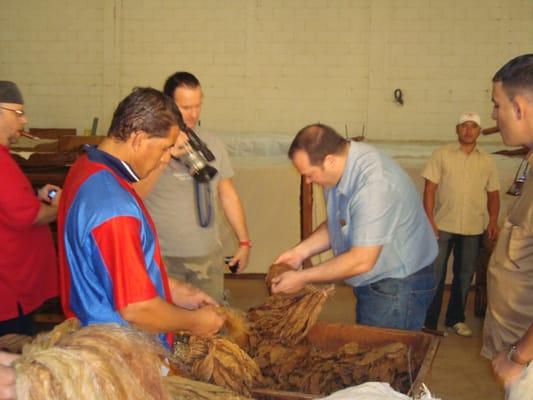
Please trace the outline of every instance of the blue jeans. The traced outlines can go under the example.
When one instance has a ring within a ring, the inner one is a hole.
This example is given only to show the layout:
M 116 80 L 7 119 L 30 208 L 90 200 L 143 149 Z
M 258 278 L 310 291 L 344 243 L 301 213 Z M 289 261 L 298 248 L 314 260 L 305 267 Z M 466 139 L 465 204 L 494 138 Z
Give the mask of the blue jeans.
M 445 326 L 452 326 L 459 322 L 465 322 L 465 317 L 464 312 L 468 293 L 473 275 L 475 270 L 475 264 L 479 253 L 482 237 L 482 235 L 463 235 L 440 231 L 438 241 L 439 251 L 438 255 L 434 262 L 435 272 L 435 276 L 438 283 L 437 292 L 428 310 L 425 326 L 431 329 L 437 329 L 440 311 L 442 304 L 448 260 L 452 250 L 454 255 L 453 270 L 453 278 L 449 302 L 446 314 L 445 321 Z
M 412 330 L 420 330 L 423 326 L 428 306 L 431 302 L 436 290 L 436 282 L 432 264 L 405 278 L 388 278 L 363 286 L 352 288 L 357 299 L 356 306 L 356 323 L 361 324 L 389 328 Z

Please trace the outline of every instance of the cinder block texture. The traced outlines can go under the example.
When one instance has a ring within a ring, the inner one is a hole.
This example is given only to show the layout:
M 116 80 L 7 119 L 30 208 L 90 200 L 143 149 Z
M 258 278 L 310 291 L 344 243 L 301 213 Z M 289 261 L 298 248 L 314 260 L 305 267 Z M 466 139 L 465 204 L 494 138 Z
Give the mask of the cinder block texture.
M 2 0 L 0 4 L 0 78 L 15 80 L 24 91 L 31 126 L 90 128 L 93 116 L 100 117 L 100 134 L 107 130 L 112 112 L 117 102 L 135 86 L 149 85 L 160 88 L 168 75 L 177 70 L 191 70 L 201 79 L 206 95 L 202 120 L 205 126 L 222 133 L 270 133 L 292 135 L 305 124 L 321 121 L 351 135 L 360 135 L 364 123 L 367 136 L 373 139 L 416 140 L 453 139 L 453 123 L 462 110 L 477 110 L 490 127 L 490 79 L 497 68 L 513 56 L 530 51 L 533 34 L 533 3 L 529 0 L 450 0 L 446 2 L 434 0 L 231 0 L 227 1 L 125 0 L 27 0 L 19 2 Z M 393 103 L 393 92 L 397 87 L 404 93 L 404 106 Z

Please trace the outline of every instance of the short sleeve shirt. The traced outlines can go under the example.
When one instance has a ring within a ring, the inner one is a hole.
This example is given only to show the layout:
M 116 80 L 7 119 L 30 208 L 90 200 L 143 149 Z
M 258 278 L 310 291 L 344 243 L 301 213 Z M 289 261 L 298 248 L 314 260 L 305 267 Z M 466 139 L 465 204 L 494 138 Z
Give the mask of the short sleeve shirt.
M 501 229 L 487 269 L 488 308 L 484 326 L 482 355 L 493 356 L 498 352 L 508 348 L 524 335 L 533 320 L 533 304 L 531 300 L 533 296 L 533 171 L 533 151 L 528 155 L 529 167 L 529 173 L 522 187 L 521 194 L 512 205 Z
M 218 172 L 214 179 L 207 184 L 202 184 L 198 187 L 200 195 L 199 200 L 205 215 L 209 212 L 205 207 L 205 198 L 209 196 L 211 211 L 211 218 L 209 224 L 204 227 L 200 226 L 199 215 L 196 207 L 197 199 L 194 180 L 181 162 L 172 159 L 150 192 L 145 199 L 145 203 L 154 220 L 160 239 L 162 251 L 165 256 L 178 257 L 202 257 L 211 254 L 215 249 L 219 241 L 216 221 L 218 212 L 218 185 L 221 179 L 231 178 L 234 174 L 228 154 L 221 140 L 214 135 L 207 132 L 200 132 L 200 136 L 215 156 L 215 160 L 210 163 Z
M 338 255 L 358 246 L 383 246 L 377 262 L 369 272 L 349 278 L 345 281 L 354 287 L 366 285 L 387 278 L 404 278 L 429 265 L 435 259 L 437 252 L 436 240 L 425 214 L 417 191 L 412 181 L 396 162 L 373 147 L 362 143 L 351 142 L 344 172 L 336 187 L 325 190 L 330 242 L 334 255 Z
M 66 317 L 76 316 L 84 326 L 99 323 L 117 323 L 121 325 L 129 325 L 118 312 L 130 304 L 160 297 L 170 303 L 170 289 L 160 250 L 154 225 L 141 200 L 132 187 L 132 183 L 138 179 L 127 164 L 95 148 L 88 148 L 87 154 L 78 159 L 69 172 L 63 189 L 58 216 L 58 237 L 60 248 L 60 277 L 62 303 Z M 171 339 L 168 333 L 160 333 L 162 344 L 170 345 Z
M 432 154 L 422 173 L 422 177 L 438 185 L 435 209 L 435 220 L 439 229 L 447 232 L 466 235 L 474 235 L 481 234 L 486 227 L 487 203 L 487 192 L 500 190 L 499 178 L 494 161 L 490 155 L 477 147 L 469 154 L 463 152 L 459 144 L 455 143 L 441 147 Z
M 30 182 L 11 156 L 7 147 L 0 145 L 0 180 L 4 189 L 0 198 L 0 240 L 1 244 L 0 253 L 0 321 L 16 318 L 19 314 L 18 305 L 20 305 L 24 314 L 30 313 L 39 307 L 45 300 L 58 294 L 58 275 L 56 254 L 51 232 L 48 225 L 33 225 L 41 205 L 33 190 Z

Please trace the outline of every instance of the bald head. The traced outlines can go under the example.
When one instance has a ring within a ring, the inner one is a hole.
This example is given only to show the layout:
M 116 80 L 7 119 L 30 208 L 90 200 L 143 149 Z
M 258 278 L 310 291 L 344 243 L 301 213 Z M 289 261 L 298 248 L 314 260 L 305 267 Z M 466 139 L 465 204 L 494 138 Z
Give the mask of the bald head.
M 334 129 L 326 125 L 320 124 L 313 124 L 305 127 L 299 131 L 291 143 L 288 154 L 289 158 L 293 161 L 296 151 L 303 151 L 308 155 L 311 165 L 321 165 L 327 155 L 334 154 L 340 154 L 344 153 L 348 145 L 348 141 L 337 133 Z

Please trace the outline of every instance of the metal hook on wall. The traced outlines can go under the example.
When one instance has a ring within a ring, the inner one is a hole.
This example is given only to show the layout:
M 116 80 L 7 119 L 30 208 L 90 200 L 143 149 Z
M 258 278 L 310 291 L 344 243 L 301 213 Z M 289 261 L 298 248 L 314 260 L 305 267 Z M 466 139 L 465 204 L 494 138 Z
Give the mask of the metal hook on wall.
M 394 97 L 394 101 L 398 104 L 402 106 L 403 106 L 404 102 L 403 97 L 403 93 L 401 89 L 397 88 L 398 89 L 395 89 L 393 93 Z

